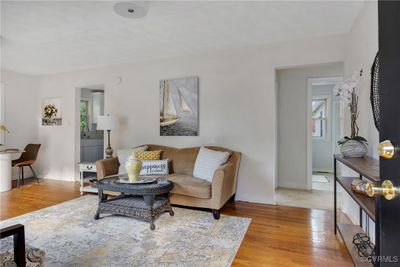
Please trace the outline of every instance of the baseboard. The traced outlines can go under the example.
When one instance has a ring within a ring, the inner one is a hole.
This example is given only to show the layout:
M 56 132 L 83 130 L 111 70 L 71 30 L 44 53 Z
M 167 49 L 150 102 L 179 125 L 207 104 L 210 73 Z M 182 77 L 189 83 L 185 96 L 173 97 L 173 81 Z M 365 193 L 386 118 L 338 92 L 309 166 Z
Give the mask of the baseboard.
M 332 173 L 334 171 L 331 169 L 313 169 L 312 172 L 328 173 Z
M 278 188 L 296 189 L 303 190 L 310 190 L 308 189 L 306 184 L 301 184 L 286 182 L 278 182 Z
M 38 174 L 38 177 L 41 179 L 52 180 L 61 181 L 72 182 L 76 182 L 80 180 L 75 180 L 75 178 L 69 178 L 63 179 L 50 177 L 46 177 L 43 175 Z
M 29 177 L 24 177 L 24 179 L 37 179 L 33 176 L 27 176 Z M 17 181 L 18 179 L 19 178 L 16 177 L 12 178 L 12 181 Z
M 236 193 L 235 200 L 235 202 L 244 202 L 256 204 L 262 204 L 273 205 L 275 204 L 275 200 L 271 200 L 269 201 L 265 199 L 255 198 L 254 197 L 250 198 L 247 196 L 240 195 L 239 193 Z

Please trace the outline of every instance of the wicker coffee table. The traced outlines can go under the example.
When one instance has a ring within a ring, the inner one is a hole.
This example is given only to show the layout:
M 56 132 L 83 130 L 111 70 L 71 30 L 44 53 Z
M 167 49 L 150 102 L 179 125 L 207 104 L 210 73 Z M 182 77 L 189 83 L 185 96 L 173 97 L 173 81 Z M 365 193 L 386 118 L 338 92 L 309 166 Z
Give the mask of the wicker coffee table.
M 123 215 L 136 218 L 150 223 L 150 229 L 154 231 L 155 227 L 154 220 L 162 213 L 168 211 L 172 217 L 174 214 L 170 202 L 170 192 L 174 185 L 169 181 L 159 178 L 147 183 L 139 184 L 126 183 L 125 181 L 127 177 L 126 175 L 116 175 L 100 180 L 96 182 L 98 188 L 99 198 L 99 202 L 97 211 L 93 219 L 99 220 L 101 214 Z M 108 199 L 104 191 L 120 192 L 121 194 L 118 196 Z

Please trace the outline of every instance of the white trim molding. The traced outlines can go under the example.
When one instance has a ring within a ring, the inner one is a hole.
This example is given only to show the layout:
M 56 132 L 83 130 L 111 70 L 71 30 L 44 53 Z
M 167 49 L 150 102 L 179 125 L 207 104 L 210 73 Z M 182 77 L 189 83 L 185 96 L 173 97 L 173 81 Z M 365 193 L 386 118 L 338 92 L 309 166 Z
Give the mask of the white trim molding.
M 343 81 L 343 77 L 338 76 L 336 77 L 331 77 L 309 78 L 307 80 L 307 108 L 306 112 L 307 116 L 307 154 L 306 158 L 307 162 L 307 189 L 310 190 L 312 189 L 312 140 L 313 142 L 312 133 L 311 123 L 312 113 L 312 87 L 318 85 L 329 85 L 336 84 Z M 329 135 L 329 129 L 328 132 Z

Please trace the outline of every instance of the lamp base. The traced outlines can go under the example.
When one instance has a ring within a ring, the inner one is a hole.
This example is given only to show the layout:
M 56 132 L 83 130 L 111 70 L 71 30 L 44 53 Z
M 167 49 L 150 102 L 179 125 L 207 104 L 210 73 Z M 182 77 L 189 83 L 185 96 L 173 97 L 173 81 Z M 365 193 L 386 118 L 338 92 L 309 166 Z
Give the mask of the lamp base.
M 105 150 L 107 160 L 109 158 L 111 158 L 113 157 L 113 149 L 111 147 L 107 147 Z

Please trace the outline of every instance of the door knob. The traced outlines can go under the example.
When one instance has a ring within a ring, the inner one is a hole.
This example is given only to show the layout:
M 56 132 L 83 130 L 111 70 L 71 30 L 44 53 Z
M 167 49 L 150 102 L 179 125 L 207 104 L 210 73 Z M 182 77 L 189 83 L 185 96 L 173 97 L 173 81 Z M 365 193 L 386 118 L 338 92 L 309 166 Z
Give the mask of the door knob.
M 389 159 L 393 158 L 395 155 L 395 147 L 391 141 L 390 140 L 386 140 L 381 142 L 378 144 L 378 152 L 380 156 L 384 158 Z
M 365 188 L 368 196 L 373 197 L 382 196 L 386 198 L 384 199 L 391 200 L 398 196 L 400 192 L 398 188 L 394 186 L 392 182 L 388 180 L 384 180 L 381 185 L 372 183 L 367 183 Z

